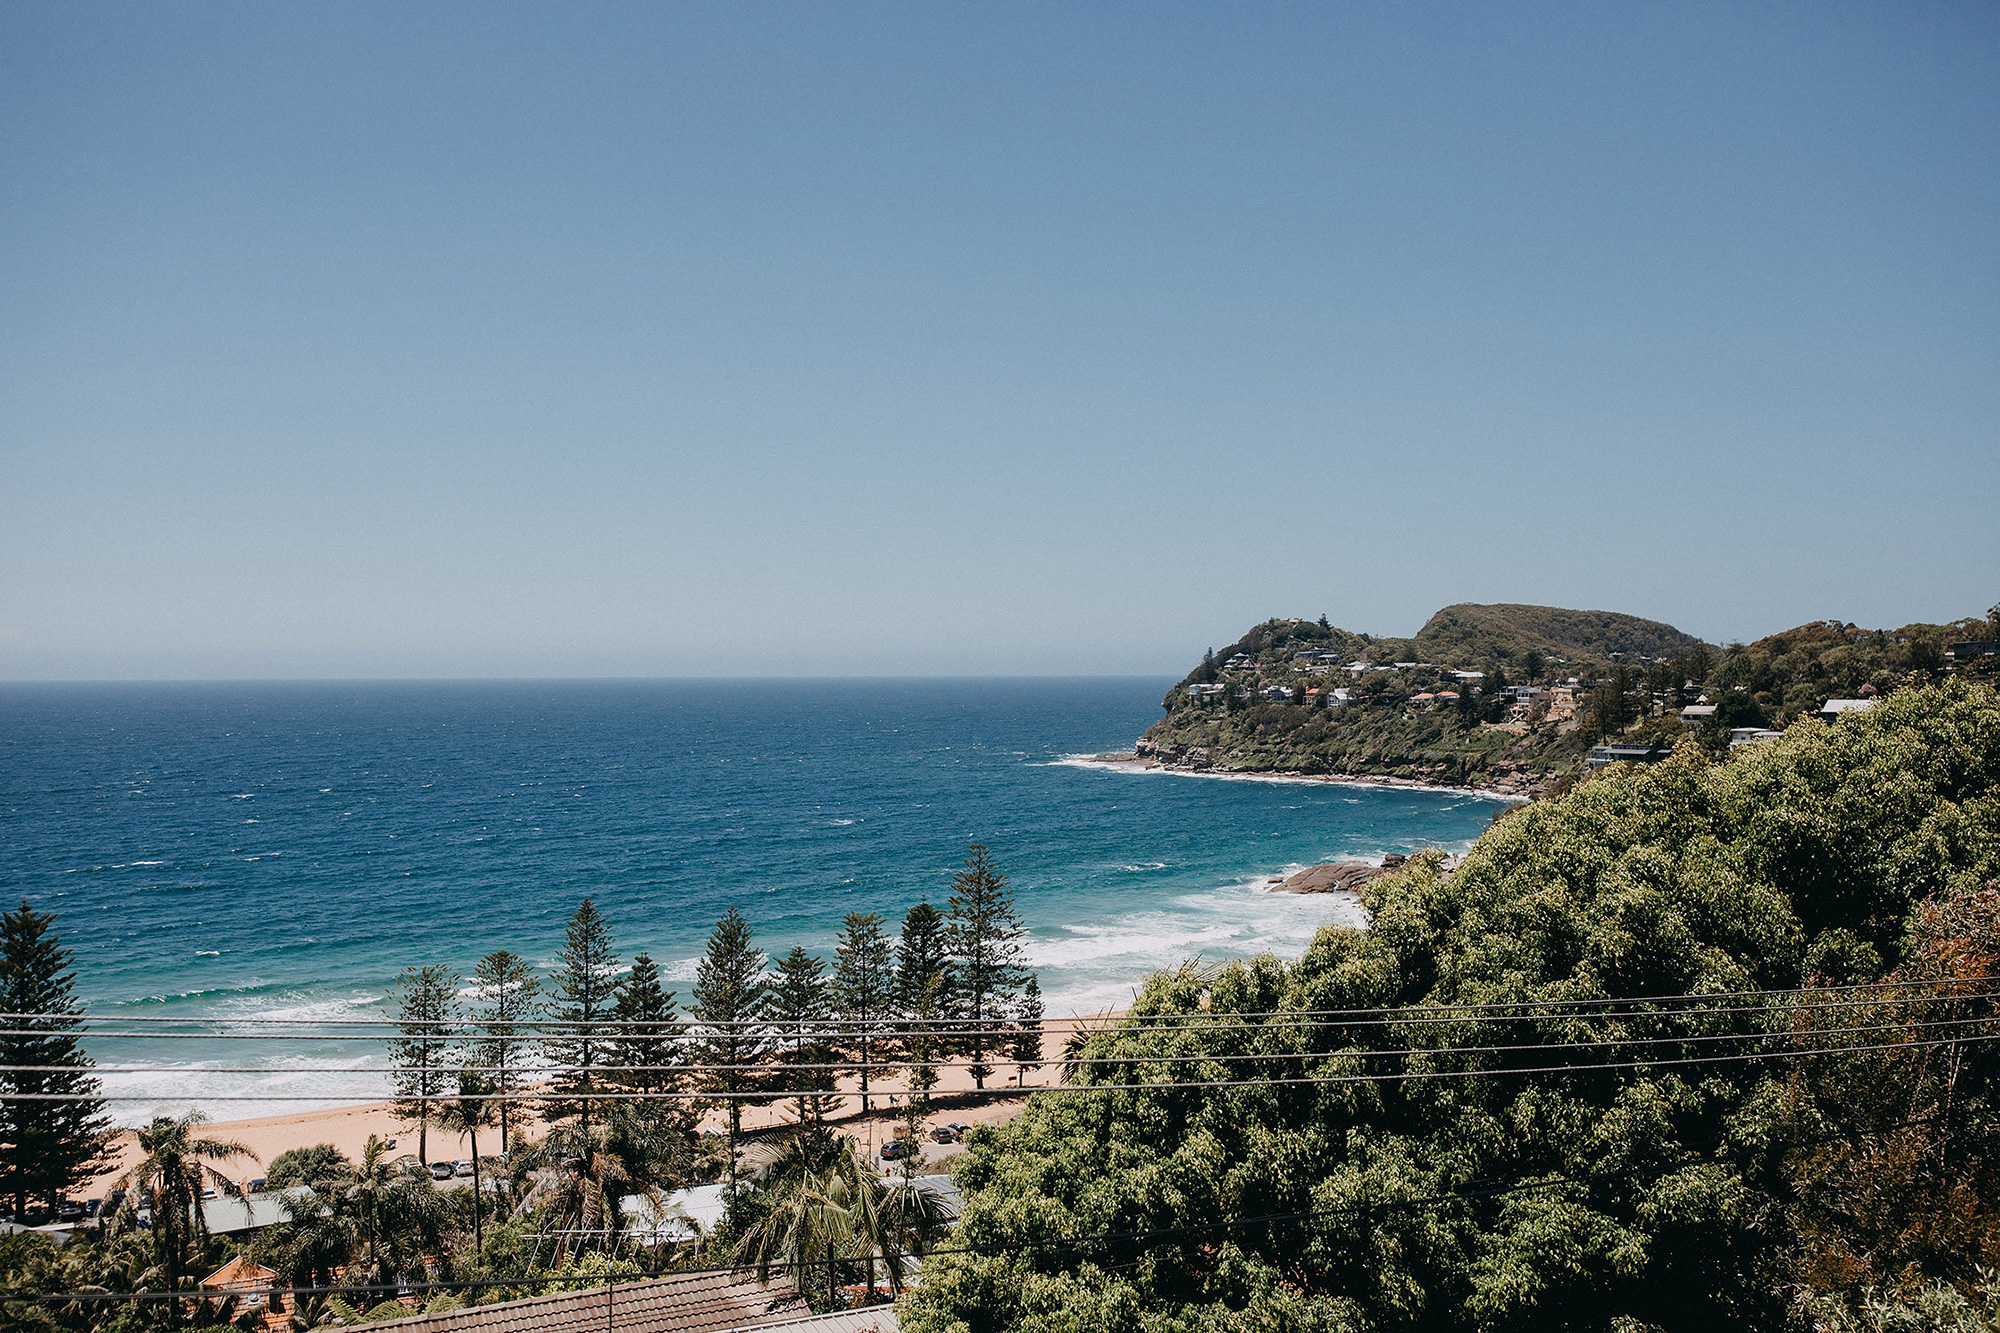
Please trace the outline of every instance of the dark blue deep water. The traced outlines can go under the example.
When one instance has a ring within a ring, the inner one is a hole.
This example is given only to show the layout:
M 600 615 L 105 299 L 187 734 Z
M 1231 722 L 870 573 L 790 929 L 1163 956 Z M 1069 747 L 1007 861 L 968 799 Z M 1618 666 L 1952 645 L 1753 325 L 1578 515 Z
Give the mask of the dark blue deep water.
M 1320 924 L 1356 918 L 1342 899 L 1267 894 L 1265 877 L 1320 860 L 1470 842 L 1498 807 L 1464 794 L 1110 771 L 1065 760 L 1128 745 L 1157 715 L 1164 679 L 0 685 L 0 893 L 56 913 L 91 1009 L 115 1015 L 380 1016 L 384 989 L 406 965 L 441 962 L 467 972 L 482 953 L 504 946 L 546 965 L 579 898 L 590 894 L 610 919 L 623 954 L 646 949 L 684 983 L 710 925 L 733 902 L 750 918 L 765 949 L 829 948 L 842 915 L 858 908 L 894 919 L 924 894 L 940 905 L 970 842 L 986 842 L 1013 881 L 1052 1014 L 1117 1004 L 1148 970 L 1188 958 L 1300 952 Z M 305 1097 L 348 1083 L 284 1066 L 326 1062 L 332 1051 L 301 1046 L 254 1057 L 273 1069 L 255 1088 Z M 175 1074 L 111 1076 L 116 1091 L 184 1098 L 209 1086 Z M 100 1043 L 100 1060 L 169 1062 L 159 1046 Z M 151 1108 L 129 1102 L 116 1109 L 128 1122 Z M 212 1060 L 219 1052 L 178 1048 L 173 1055 Z

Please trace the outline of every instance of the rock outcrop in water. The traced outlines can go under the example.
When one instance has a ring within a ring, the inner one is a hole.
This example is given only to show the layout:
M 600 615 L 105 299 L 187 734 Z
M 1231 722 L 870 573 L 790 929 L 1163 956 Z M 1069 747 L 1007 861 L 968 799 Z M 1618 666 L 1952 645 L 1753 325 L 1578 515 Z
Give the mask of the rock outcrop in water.
M 1272 892 L 1312 893 L 1358 892 L 1365 884 L 1404 865 L 1408 859 L 1400 854 L 1389 854 L 1380 865 L 1364 861 L 1344 861 L 1315 865 L 1285 878 L 1272 880 L 1269 887 Z

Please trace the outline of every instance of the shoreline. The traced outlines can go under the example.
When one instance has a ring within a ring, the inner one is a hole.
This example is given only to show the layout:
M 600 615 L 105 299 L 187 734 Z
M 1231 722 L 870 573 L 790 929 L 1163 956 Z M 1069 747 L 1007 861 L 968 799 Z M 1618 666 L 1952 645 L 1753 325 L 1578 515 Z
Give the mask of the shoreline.
M 397 1156 L 417 1154 L 417 1123 L 398 1116 L 388 1101 L 327 1107 L 272 1116 L 201 1122 L 200 1136 L 241 1143 L 255 1158 L 235 1157 L 214 1163 L 225 1176 L 241 1182 L 263 1176 L 274 1158 L 284 1151 L 326 1143 L 357 1161 L 370 1134 L 397 1141 Z M 993 1060 L 995 1074 L 984 1091 L 977 1088 L 964 1068 L 942 1068 L 919 1125 L 924 1128 L 956 1119 L 975 1124 L 1002 1123 L 1018 1115 L 1028 1099 L 1009 1081 L 1017 1070 L 1011 1062 Z M 825 1122 L 855 1139 L 874 1162 L 877 1145 L 903 1123 L 901 1079 L 876 1080 L 870 1090 L 871 1110 L 862 1115 L 856 1077 L 845 1074 L 835 1084 L 841 1104 Z M 1029 1094 L 1058 1080 L 1064 1042 L 1080 1027 L 1094 1028 L 1123 1016 L 1123 1009 L 1044 1020 L 1041 1066 L 1024 1086 Z M 136 1129 L 117 1129 L 109 1141 L 115 1161 L 69 1195 L 79 1199 L 103 1196 L 139 1159 Z M 744 1107 L 745 1144 L 792 1123 L 790 1097 Z M 431 1124 L 425 1154 L 431 1162 L 471 1157 L 468 1139 Z M 542 1127 L 532 1102 L 516 1103 L 515 1130 L 535 1133 Z M 480 1134 L 481 1157 L 492 1156 L 501 1145 L 497 1126 Z M 724 1111 L 712 1108 L 702 1113 L 702 1128 L 717 1131 L 724 1122 Z
M 1298 782 L 1377 789 L 1418 790 L 1477 797 L 1511 803 L 1527 803 L 1539 795 L 1539 782 L 1534 789 L 1514 790 L 1466 787 L 1390 775 L 1366 775 L 1310 773 L 1297 770 L 1246 770 L 1215 767 L 1194 767 L 1173 763 L 1136 750 L 1132 752 L 1069 755 L 1056 762 L 1064 765 L 1113 771 L 1154 772 L 1174 776 L 1243 781 Z

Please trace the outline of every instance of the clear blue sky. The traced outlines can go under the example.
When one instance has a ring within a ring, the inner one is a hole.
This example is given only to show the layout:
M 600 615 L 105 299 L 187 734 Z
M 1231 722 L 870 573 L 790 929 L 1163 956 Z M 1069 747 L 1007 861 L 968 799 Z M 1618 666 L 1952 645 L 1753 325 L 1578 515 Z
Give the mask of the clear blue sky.
M 1347 628 L 1406 635 L 1443 603 L 1504 600 L 1628 610 L 1722 641 L 1829 616 L 1878 625 L 1977 613 L 2000 597 L 2000 6 L 1970 5 L 1087 5 L 12 4 L 0 8 L 0 677 L 1174 672 L 1267 614 L 1325 614 Z

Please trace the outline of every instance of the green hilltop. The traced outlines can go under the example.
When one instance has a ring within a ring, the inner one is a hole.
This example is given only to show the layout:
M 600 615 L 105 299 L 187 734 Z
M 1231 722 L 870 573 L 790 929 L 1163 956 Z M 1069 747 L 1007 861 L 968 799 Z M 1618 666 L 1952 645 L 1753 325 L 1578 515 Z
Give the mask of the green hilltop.
M 1671 657 L 1685 655 L 1705 645 L 1698 639 L 1664 623 L 1609 611 L 1584 611 L 1520 604 L 1457 604 L 1436 612 L 1411 642 L 1428 659 L 1453 662 L 1519 662 L 1530 652 L 1589 660 L 1609 660 L 1621 656 Z

